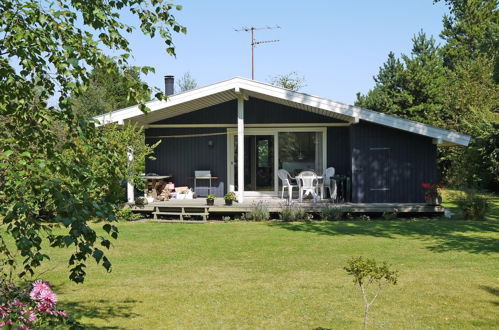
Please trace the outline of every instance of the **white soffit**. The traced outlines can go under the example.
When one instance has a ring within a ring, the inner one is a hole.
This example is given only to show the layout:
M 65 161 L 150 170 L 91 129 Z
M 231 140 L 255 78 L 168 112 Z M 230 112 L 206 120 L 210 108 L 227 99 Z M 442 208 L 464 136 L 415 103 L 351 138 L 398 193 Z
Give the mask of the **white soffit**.
M 167 101 L 152 101 L 145 104 L 152 110 L 145 114 L 136 106 L 119 110 L 103 115 L 95 117 L 101 124 L 116 122 L 120 124 L 129 121 L 144 125 L 236 99 L 236 92 L 243 92 L 245 95 L 281 104 L 350 122 L 357 122 L 362 120 L 430 137 L 442 142 L 442 145 L 460 145 L 467 146 L 470 140 L 470 136 L 405 119 L 400 118 L 354 106 L 344 104 L 327 99 L 285 89 L 271 85 L 243 78 L 234 78 L 229 80 L 170 96 Z

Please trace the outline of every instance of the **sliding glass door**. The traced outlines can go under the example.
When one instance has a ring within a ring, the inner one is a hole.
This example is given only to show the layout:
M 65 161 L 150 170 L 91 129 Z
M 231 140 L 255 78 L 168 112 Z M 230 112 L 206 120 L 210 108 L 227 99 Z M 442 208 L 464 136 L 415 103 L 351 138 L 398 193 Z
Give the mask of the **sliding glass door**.
M 245 191 L 275 191 L 274 182 L 275 178 L 274 161 L 274 135 L 245 135 L 244 140 L 244 175 Z M 237 155 L 238 151 L 237 140 L 237 136 L 234 136 L 234 156 L 233 160 L 234 168 L 234 173 L 237 173 Z M 235 179 L 235 190 L 238 190 L 238 179 L 236 174 Z
M 284 168 L 293 176 L 304 170 L 311 170 L 321 175 L 325 167 L 325 128 L 249 128 L 245 130 L 244 145 L 244 190 L 246 196 L 264 196 L 268 195 L 275 196 L 281 184 L 277 176 L 277 171 Z M 229 130 L 228 139 L 228 171 L 229 191 L 238 191 L 238 165 L 237 161 L 238 148 L 237 133 Z

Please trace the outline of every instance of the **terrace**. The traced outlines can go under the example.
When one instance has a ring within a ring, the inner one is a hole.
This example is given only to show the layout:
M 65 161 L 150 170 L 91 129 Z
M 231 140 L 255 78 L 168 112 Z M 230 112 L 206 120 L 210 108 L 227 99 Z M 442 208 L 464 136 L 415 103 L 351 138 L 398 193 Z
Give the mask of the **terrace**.
M 207 205 L 206 198 L 201 198 L 182 200 L 155 201 L 143 206 L 136 205 L 132 206 L 132 211 L 143 213 L 148 216 L 152 216 L 154 220 L 169 219 L 164 221 L 186 221 L 214 219 L 220 219 L 224 216 L 239 215 L 249 212 L 259 203 L 266 205 L 270 213 L 276 215 L 276 218 L 288 204 L 286 199 L 282 199 L 275 197 L 255 198 L 246 198 L 243 203 L 235 203 L 230 206 L 225 205 L 223 198 L 217 198 L 212 206 Z M 440 205 L 429 205 L 421 203 L 333 203 L 328 200 L 321 200 L 316 202 L 305 200 L 301 202 L 294 200 L 292 206 L 303 208 L 307 213 L 320 214 L 322 209 L 329 207 L 338 207 L 349 213 L 371 213 L 380 214 L 384 213 L 411 214 L 427 215 L 432 214 L 442 214 L 445 208 Z M 186 220 L 186 218 L 192 219 L 194 220 Z

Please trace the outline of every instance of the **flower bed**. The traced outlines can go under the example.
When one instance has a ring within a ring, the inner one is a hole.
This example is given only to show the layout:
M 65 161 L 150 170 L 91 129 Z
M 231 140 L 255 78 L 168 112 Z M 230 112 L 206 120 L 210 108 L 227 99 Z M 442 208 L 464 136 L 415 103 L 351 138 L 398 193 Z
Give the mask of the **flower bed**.
M 4 329 L 34 329 L 67 325 L 74 329 L 78 325 L 71 319 L 65 311 L 57 308 L 57 297 L 48 282 L 38 280 L 30 284 L 18 287 L 13 284 L 5 282 L 0 280 L 0 326 Z

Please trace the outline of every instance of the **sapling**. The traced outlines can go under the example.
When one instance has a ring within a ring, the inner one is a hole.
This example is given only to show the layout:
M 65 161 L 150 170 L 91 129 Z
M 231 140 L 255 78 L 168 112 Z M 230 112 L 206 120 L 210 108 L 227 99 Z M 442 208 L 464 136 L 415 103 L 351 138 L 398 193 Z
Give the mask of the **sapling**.
M 353 282 L 360 287 L 364 303 L 364 329 L 367 329 L 369 309 L 377 298 L 384 287 L 389 284 L 397 285 L 398 271 L 390 270 L 389 266 L 385 261 L 379 266 L 375 260 L 368 258 L 359 257 L 355 258 L 348 259 L 348 265 L 344 268 L 348 274 L 354 277 Z

